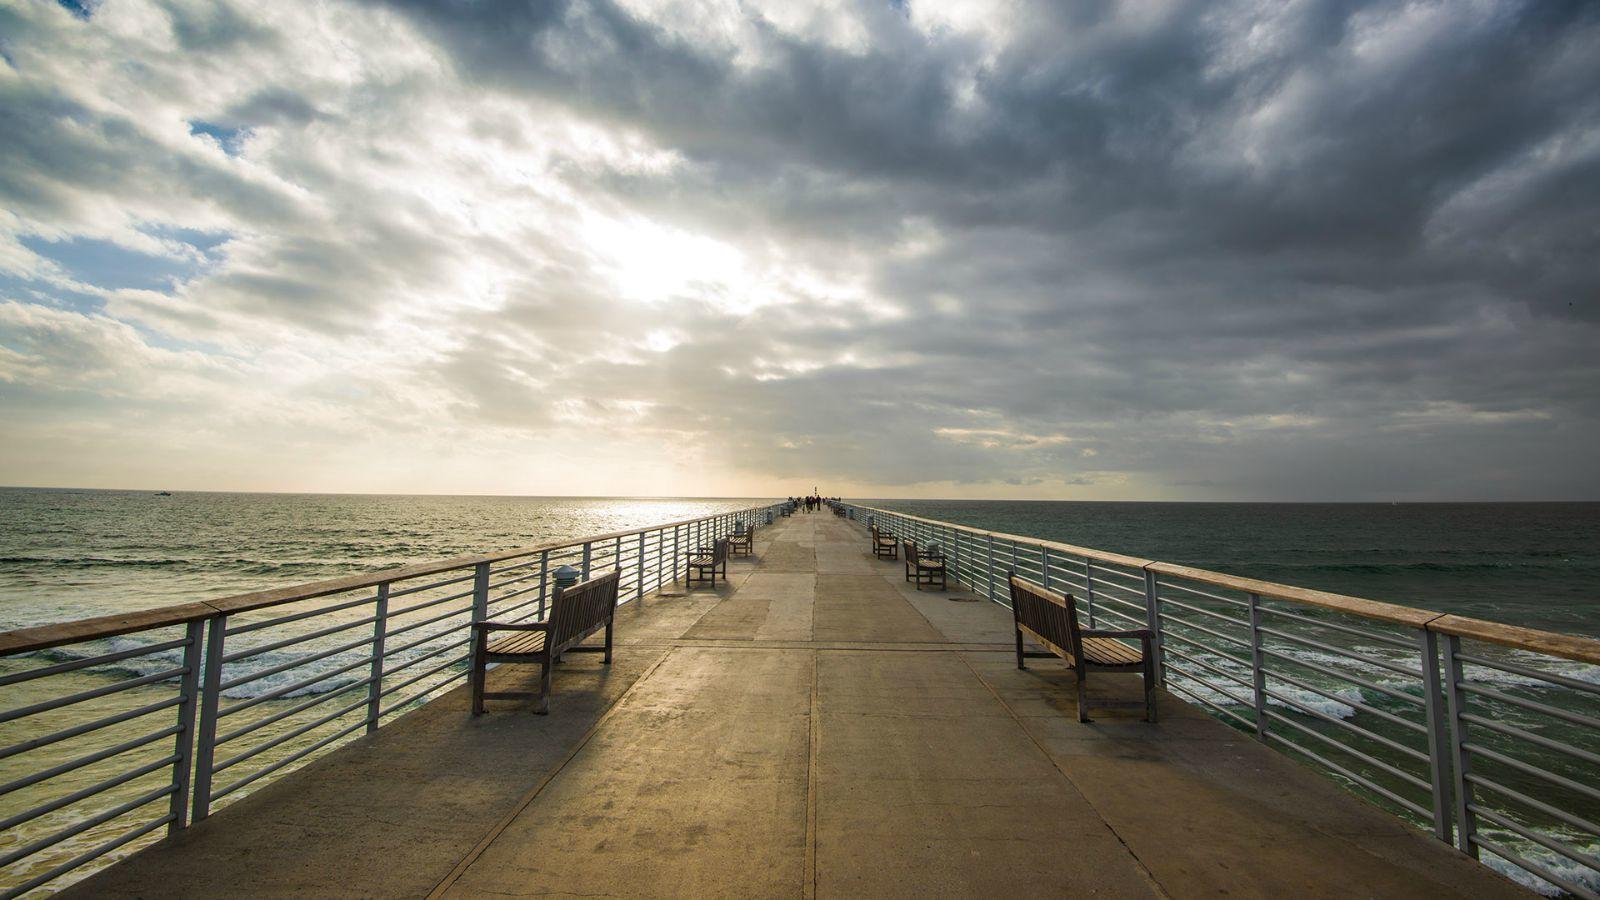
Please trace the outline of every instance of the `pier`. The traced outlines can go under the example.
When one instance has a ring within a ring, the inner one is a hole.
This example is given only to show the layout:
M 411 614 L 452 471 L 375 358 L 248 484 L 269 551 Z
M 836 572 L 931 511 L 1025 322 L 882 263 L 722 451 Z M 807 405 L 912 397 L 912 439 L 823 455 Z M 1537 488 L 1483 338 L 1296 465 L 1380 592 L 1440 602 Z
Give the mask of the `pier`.
M 1158 723 L 1145 723 L 1137 711 L 1095 711 L 1093 723 L 1079 723 L 1071 673 L 1054 659 L 1016 668 L 1010 610 L 960 589 L 915 591 L 903 578 L 901 561 L 874 559 L 861 522 L 823 512 L 760 520 L 753 557 L 733 559 L 726 584 L 689 590 L 671 579 L 646 580 L 642 561 L 636 596 L 618 610 L 615 662 L 575 656 L 557 668 L 549 716 L 532 715 L 523 702 L 491 701 L 488 714 L 472 718 L 460 683 L 66 890 L 73 897 L 222 896 L 520 896 L 552 893 L 820 897 L 895 895 L 1176 897 L 1233 896 L 1529 897 L 1528 891 L 1173 692 L 1160 692 Z M 1088 683 L 1092 696 L 1139 699 L 1138 676 L 1097 674 Z M 506 666 L 490 671 L 491 690 L 532 683 L 537 667 Z

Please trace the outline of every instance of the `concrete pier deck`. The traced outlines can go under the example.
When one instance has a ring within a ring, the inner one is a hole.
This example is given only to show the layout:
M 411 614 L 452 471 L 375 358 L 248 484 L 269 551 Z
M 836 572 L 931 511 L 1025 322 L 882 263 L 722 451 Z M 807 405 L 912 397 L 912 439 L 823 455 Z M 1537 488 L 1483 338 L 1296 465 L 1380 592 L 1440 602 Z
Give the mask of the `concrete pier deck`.
M 1526 897 L 1533 895 L 1170 695 L 1161 695 L 1159 724 L 1109 710 L 1078 724 L 1070 674 L 1053 659 L 1015 669 L 1008 611 L 988 602 L 954 602 L 960 592 L 912 591 L 896 563 L 873 560 L 861 528 L 824 512 L 798 515 L 757 532 L 757 557 L 735 562 L 727 585 L 684 593 L 681 586 L 622 607 L 614 665 L 576 656 L 557 670 L 549 717 L 508 701 L 473 719 L 462 691 L 443 697 L 67 891 L 82 897 L 335 896 L 390 897 L 579 894 L 829 897 L 872 895 Z M 1093 677 L 1091 693 L 1138 695 L 1135 678 Z M 536 678 L 536 667 L 507 667 L 489 675 L 504 685 Z

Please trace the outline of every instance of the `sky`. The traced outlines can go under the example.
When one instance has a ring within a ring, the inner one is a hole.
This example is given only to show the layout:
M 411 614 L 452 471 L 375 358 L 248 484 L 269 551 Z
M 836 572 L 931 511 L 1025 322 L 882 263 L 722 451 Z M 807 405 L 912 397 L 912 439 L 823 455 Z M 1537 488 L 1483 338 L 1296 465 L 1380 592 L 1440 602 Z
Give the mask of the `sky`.
M 1597 500 L 1600 484 L 1600 3 L 1551 0 L 1164 2 L 821 2 L 407 0 L 0 0 L 0 485 L 419 493 L 783 496 L 817 488 L 839 496 L 1189 500 Z

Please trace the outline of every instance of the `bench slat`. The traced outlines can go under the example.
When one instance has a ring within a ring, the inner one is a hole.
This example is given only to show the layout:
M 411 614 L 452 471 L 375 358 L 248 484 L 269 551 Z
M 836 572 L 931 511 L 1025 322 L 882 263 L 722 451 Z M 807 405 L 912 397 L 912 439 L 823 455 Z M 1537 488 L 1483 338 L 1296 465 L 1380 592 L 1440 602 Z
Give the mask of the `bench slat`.
M 544 647 L 546 636 L 544 632 L 521 632 L 491 641 L 488 646 L 488 652 L 492 654 L 515 655 L 530 655 L 539 653 Z

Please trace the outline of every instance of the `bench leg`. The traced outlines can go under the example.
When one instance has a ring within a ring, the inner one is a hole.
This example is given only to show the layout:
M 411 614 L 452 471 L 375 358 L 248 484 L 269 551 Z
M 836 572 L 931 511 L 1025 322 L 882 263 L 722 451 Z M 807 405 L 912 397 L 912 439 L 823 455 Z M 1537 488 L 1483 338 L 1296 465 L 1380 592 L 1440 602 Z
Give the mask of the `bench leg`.
M 1024 654 L 1024 646 L 1023 635 L 1020 629 L 1015 629 L 1016 656 L 1017 668 L 1020 670 L 1025 669 Z
M 541 661 L 540 694 L 535 713 L 541 715 L 548 714 L 548 698 L 551 691 L 552 662 L 548 657 Z
M 1079 721 L 1084 724 L 1091 721 L 1088 712 L 1088 701 L 1086 691 L 1086 672 L 1080 667 L 1075 670 L 1077 677 L 1076 685 Z
M 604 664 L 610 664 L 612 660 L 613 636 L 613 620 L 608 618 L 605 629 L 604 650 L 602 660 Z

